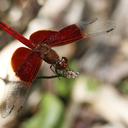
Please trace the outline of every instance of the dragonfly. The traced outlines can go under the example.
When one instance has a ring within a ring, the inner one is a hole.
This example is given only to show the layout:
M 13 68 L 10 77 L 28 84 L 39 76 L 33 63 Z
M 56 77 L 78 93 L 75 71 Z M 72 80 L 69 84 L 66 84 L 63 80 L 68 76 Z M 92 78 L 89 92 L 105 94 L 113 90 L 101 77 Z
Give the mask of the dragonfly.
M 22 100 L 22 104 L 18 105 L 15 105 L 16 101 L 17 103 L 18 98 L 16 99 L 15 97 L 20 97 L 18 91 L 21 92 L 26 92 L 27 95 L 27 91 L 29 89 L 32 85 L 33 81 L 37 79 L 37 75 L 43 61 L 48 62 L 46 63 L 50 64 L 50 68 L 55 74 L 55 76 L 43 77 L 39 77 L 42 78 L 49 78 L 60 77 L 71 78 L 75 78 L 80 74 L 77 72 L 73 72 L 75 71 L 70 70 L 67 57 L 60 57 L 58 53 L 54 50 L 51 48 L 65 45 L 81 40 L 85 40 L 90 38 L 91 36 L 85 32 L 82 30 L 84 30 L 80 25 L 76 24 L 72 24 L 67 26 L 63 28 L 58 31 L 50 30 L 39 30 L 31 34 L 29 39 L 28 39 L 21 34 L 5 23 L 1 21 L 0 22 L 0 29 L 4 31 L 15 39 L 17 40 L 26 46 L 28 47 L 19 47 L 13 54 L 11 59 L 11 63 L 13 70 L 14 71 L 16 75 L 20 80 L 20 85 L 19 82 L 12 81 L 11 83 L 15 84 L 17 86 L 14 86 L 15 93 L 14 94 L 13 90 L 7 100 L 6 98 L 4 102 L 1 106 L 3 112 L 4 109 L 3 116 L 4 117 L 5 117 L 11 113 L 13 109 L 17 106 L 18 106 L 18 111 L 23 105 L 25 100 L 24 99 L 26 98 L 21 98 Z M 103 32 L 107 33 L 113 30 L 115 28 L 111 28 Z M 23 96 L 25 95 L 21 93 L 22 97 Z M 93 23 L 95 21 L 93 21 L 89 23 Z M 22 91 L 25 90 L 27 90 L 26 91 Z M 12 101 L 12 103 L 9 102 Z

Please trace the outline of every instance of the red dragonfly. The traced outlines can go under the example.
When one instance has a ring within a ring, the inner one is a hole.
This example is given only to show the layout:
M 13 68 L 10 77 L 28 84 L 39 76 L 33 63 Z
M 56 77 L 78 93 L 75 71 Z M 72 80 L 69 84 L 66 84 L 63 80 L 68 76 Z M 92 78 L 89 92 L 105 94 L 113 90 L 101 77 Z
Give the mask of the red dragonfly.
M 23 81 L 27 82 L 31 84 L 35 79 L 41 65 L 42 61 L 43 60 L 47 62 L 49 64 L 51 64 L 51 69 L 52 67 L 55 69 L 55 73 L 58 74 L 62 73 L 62 76 L 68 77 L 68 75 L 66 75 L 66 73 L 74 73 L 71 71 L 69 72 L 68 69 L 68 61 L 66 57 L 62 57 L 61 60 L 59 56 L 51 47 L 52 47 L 65 45 L 84 38 L 88 38 L 88 36 L 83 33 L 80 29 L 80 28 L 75 25 L 75 24 L 68 26 L 64 28 L 59 31 L 43 30 L 35 32 L 30 36 L 30 39 L 27 39 L 19 33 L 17 32 L 12 28 L 6 24 L 2 22 L 0 22 L 0 28 L 7 32 L 10 35 L 21 42 L 25 45 L 29 47 L 30 48 L 21 47 L 16 50 L 13 55 L 11 61 L 12 67 L 17 76 Z
M 14 30 L 13 28 L 2 22 L 0 22 L 0 28 L 11 36 L 19 41 L 28 47 L 29 48 L 22 47 L 18 48 L 14 53 L 11 60 L 12 67 L 17 76 L 21 79 L 20 80 L 24 82 L 23 87 L 21 90 L 25 87 L 30 87 L 32 83 L 36 78 L 38 72 L 43 61 L 43 60 L 52 66 L 50 66 L 51 68 L 57 76 L 60 76 L 68 78 L 73 78 L 77 77 L 78 73 L 73 71 L 69 69 L 68 61 L 69 60 L 65 57 L 60 58 L 56 51 L 53 50 L 52 47 L 56 47 L 64 45 L 78 41 L 84 39 L 88 39 L 90 36 L 81 29 L 81 27 L 75 24 L 70 25 L 58 31 L 46 30 L 42 30 L 32 33 L 29 39 L 26 38 L 22 35 Z M 7 115 L 12 111 L 15 105 L 15 101 L 14 99 L 10 106 L 10 103 L 6 103 L 6 108 L 10 108 L 7 110 Z M 109 32 L 113 30 L 113 28 L 112 28 L 104 32 Z M 20 108 L 22 105 L 19 107 Z

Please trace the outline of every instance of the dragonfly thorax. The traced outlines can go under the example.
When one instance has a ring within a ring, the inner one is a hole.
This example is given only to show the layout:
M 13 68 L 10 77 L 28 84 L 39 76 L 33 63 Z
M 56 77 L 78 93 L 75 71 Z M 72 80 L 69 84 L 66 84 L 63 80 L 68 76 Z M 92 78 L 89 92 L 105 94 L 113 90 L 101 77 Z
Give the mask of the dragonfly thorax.
M 66 57 L 62 57 L 60 60 L 59 56 L 56 51 L 51 48 L 51 47 L 46 44 L 39 44 L 38 46 L 37 44 L 36 51 L 40 52 L 41 58 L 46 62 L 49 64 L 54 65 L 55 68 L 58 69 L 62 70 L 67 68 L 68 66 L 68 59 Z

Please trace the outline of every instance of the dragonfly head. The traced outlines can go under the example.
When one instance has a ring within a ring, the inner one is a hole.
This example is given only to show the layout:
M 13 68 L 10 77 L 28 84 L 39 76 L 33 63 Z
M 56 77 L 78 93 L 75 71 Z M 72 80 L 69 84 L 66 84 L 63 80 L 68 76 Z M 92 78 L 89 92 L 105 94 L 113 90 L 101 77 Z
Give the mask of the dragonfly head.
M 63 57 L 57 61 L 56 64 L 56 69 L 62 69 L 63 70 L 68 68 L 68 59 L 65 57 Z

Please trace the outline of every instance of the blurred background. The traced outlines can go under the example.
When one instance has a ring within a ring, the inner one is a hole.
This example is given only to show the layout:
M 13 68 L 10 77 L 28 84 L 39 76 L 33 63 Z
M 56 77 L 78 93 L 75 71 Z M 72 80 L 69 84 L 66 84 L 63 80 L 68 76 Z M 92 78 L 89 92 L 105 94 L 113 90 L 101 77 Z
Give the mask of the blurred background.
M 89 40 L 84 40 L 60 47 L 54 48 L 60 56 L 68 57 L 70 68 L 75 71 L 79 71 L 80 75 L 75 79 L 55 78 L 57 79 L 44 79 L 36 81 L 33 84 L 27 101 L 24 105 L 22 112 L 15 114 L 11 114 L 6 118 L 0 117 L 0 128 L 127 128 L 128 126 L 128 26 L 128 1 L 126 0 L 0 0 L 0 20 L 5 22 L 28 38 L 34 32 L 38 30 L 58 30 L 68 25 L 75 23 L 80 24 L 85 23 L 84 29 L 86 33 L 92 34 Z M 13 76 L 15 72 L 12 72 L 10 60 L 13 53 L 18 47 L 25 46 L 17 41 L 1 30 L 0 31 L 0 77 L 5 78 L 7 75 L 10 80 L 15 80 Z M 48 65 L 44 62 L 38 75 L 51 75 L 52 73 Z M 105 30 L 115 26 L 115 30 L 109 33 L 98 35 L 93 34 Z M 4 93 L 3 86 L 5 87 L 7 83 L 1 80 L 0 83 L 0 95 Z M 96 22 L 92 24 L 87 23 L 95 18 L 99 18 Z

